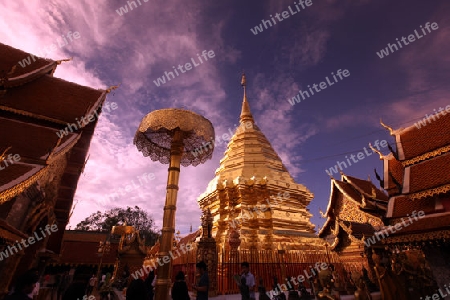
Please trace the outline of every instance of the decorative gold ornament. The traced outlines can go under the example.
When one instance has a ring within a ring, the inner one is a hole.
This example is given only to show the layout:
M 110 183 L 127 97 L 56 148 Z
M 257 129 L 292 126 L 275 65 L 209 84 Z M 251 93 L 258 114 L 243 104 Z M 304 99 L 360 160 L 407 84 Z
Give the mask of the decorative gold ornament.
M 415 157 L 411 159 L 407 160 L 401 162 L 404 168 L 405 167 L 406 167 L 425 160 L 441 155 L 450 151 L 450 145 L 449 145 L 442 147 L 430 152 Z

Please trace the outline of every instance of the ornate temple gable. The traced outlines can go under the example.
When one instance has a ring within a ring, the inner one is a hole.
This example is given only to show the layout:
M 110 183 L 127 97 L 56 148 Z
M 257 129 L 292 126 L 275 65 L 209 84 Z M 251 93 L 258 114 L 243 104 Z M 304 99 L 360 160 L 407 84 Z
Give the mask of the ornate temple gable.
M 385 203 L 379 204 L 383 201 L 377 201 L 370 198 L 359 192 L 352 184 L 334 179 L 331 179 L 331 189 L 329 203 L 327 208 L 327 212 L 323 216 L 333 220 L 337 218 L 339 219 L 364 223 L 368 222 L 373 226 L 379 226 L 383 224 L 381 220 L 387 208 Z
M 219 246 L 228 247 L 228 242 L 234 229 L 240 232 L 240 249 L 274 249 L 276 243 L 283 243 L 287 249 L 295 244 L 314 243 L 314 225 L 310 223 L 311 214 L 306 207 L 314 196 L 304 185 L 296 183 L 267 139 L 256 124 L 250 110 L 246 95 L 244 78 L 244 94 L 240 119 L 240 124 L 230 141 L 213 179 L 209 183 L 207 189 L 197 200 L 202 210 L 210 209 L 214 220 L 212 234 Z M 285 194 L 290 195 L 280 200 L 273 199 Z
M 367 191 L 372 189 L 373 183 L 355 179 L 349 176 L 343 175 L 344 182 L 331 178 L 331 186 L 330 197 L 326 213 L 321 215 L 327 219 L 319 233 L 319 237 L 325 239 L 330 245 L 332 250 L 340 252 L 344 251 L 354 259 L 358 259 L 360 250 L 354 253 L 353 249 L 358 249 L 363 248 L 363 244 L 362 238 L 371 234 L 377 229 L 383 227 L 382 217 L 379 213 L 365 211 L 370 202 Z M 377 206 L 379 201 L 373 201 Z M 377 198 L 382 198 L 382 195 L 378 195 Z M 378 192 L 372 191 L 374 195 Z M 358 188 L 354 188 L 356 184 Z

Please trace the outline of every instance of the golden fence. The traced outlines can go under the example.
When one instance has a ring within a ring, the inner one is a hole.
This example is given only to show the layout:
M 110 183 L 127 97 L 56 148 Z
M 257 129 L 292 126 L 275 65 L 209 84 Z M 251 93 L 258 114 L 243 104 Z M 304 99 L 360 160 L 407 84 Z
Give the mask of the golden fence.
M 217 294 L 239 294 L 239 289 L 232 276 L 241 274 L 241 263 L 245 261 L 249 263 L 250 267 L 250 271 L 255 277 L 255 283 L 258 286 L 261 279 L 266 291 L 273 290 L 275 277 L 278 283 L 282 284 L 286 284 L 285 278 L 292 277 L 296 278 L 300 275 L 305 276 L 304 286 L 309 287 L 308 275 L 312 274 L 310 269 L 316 267 L 316 263 L 322 263 L 333 264 L 336 270 L 341 276 L 344 266 L 341 262 L 338 255 L 334 252 L 328 253 L 324 250 L 318 249 L 308 249 L 304 250 L 242 250 L 233 252 L 226 250 L 219 250 L 217 261 Z M 175 259 L 173 262 L 172 281 L 179 270 L 182 271 L 187 275 L 187 283 L 189 287 L 195 283 L 195 271 L 196 255 L 195 250 L 187 253 Z

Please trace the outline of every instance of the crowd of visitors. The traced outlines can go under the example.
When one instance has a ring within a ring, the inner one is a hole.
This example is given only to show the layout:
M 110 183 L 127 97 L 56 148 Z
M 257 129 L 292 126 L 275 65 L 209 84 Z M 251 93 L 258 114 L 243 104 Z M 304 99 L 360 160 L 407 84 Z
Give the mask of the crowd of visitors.
M 38 299 L 65 300 L 91 300 L 95 299 L 106 300 L 116 299 L 113 287 L 114 280 L 110 273 L 103 274 L 97 278 L 96 274 L 89 275 L 75 272 L 66 272 L 50 276 L 49 273 L 41 277 L 37 270 L 33 269 L 18 277 L 9 294 L 5 300 L 38 300 L 37 295 L 45 289 L 52 292 Z M 154 298 L 157 276 L 154 271 L 150 272 L 146 278 L 132 278 L 126 269 L 122 275 L 115 283 L 127 280 L 124 286 L 123 293 L 127 300 L 153 300 Z M 256 300 L 255 291 L 259 291 L 259 300 L 267 300 L 272 298 L 267 295 L 262 279 L 260 279 L 258 288 L 255 282 L 255 277 L 250 271 L 249 262 L 241 262 L 241 275 L 235 275 L 234 278 L 239 288 L 242 300 Z M 210 285 L 206 263 L 201 261 L 196 264 L 196 281 L 191 287 L 196 300 L 208 300 L 208 294 Z M 171 298 L 175 300 L 191 300 L 185 274 L 182 270 L 175 275 L 175 280 L 170 290 Z M 316 296 L 320 286 L 327 286 L 327 279 L 335 280 L 332 267 L 331 269 L 315 275 L 309 283 L 311 288 L 311 294 Z M 302 283 L 298 288 L 302 296 L 308 293 Z M 275 280 L 275 289 L 278 287 Z

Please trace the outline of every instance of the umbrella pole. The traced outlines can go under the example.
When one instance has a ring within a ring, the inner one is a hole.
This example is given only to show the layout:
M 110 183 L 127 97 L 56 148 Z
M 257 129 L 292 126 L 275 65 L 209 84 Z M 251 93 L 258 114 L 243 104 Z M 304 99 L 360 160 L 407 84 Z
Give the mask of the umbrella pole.
M 171 275 L 172 261 L 169 251 L 172 250 L 173 237 L 175 229 L 175 216 L 180 169 L 180 165 L 183 149 L 183 133 L 178 129 L 174 134 L 171 146 L 170 157 L 170 162 L 168 171 L 168 175 L 165 204 L 164 209 L 162 233 L 160 247 L 157 257 L 158 263 L 159 265 L 157 269 L 157 279 L 155 285 L 155 300 L 165 300 L 169 299 L 169 290 L 171 286 Z

